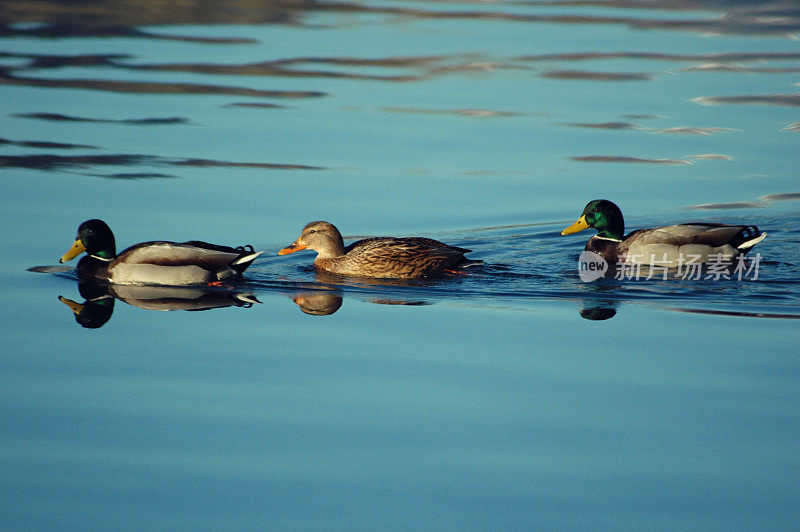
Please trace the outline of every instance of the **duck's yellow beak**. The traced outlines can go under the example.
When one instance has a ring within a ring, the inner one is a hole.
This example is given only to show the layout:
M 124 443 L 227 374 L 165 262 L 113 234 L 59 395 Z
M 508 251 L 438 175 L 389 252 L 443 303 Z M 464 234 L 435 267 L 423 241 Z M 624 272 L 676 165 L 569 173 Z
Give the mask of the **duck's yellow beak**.
M 83 309 L 85 305 L 80 304 L 72 300 L 63 297 L 59 295 L 58 297 L 59 301 L 60 301 L 66 305 L 72 310 L 75 315 L 79 315 Z
M 303 243 L 299 237 L 293 244 L 282 249 L 278 253 L 278 255 L 284 255 L 296 252 L 307 248 L 306 244 Z
M 583 230 L 588 228 L 589 226 L 585 219 L 585 215 L 582 215 L 575 223 L 568 227 L 564 229 L 561 233 L 561 235 L 567 235 L 575 233 Z
M 59 260 L 60 264 L 70 260 L 87 250 L 83 244 L 80 239 L 76 239 L 72 246 Z

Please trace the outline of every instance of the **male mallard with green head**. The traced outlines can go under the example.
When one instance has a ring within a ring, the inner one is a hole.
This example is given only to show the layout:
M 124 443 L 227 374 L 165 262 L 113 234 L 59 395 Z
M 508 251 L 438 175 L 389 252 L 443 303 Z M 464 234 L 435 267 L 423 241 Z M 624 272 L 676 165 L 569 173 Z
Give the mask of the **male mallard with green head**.
M 334 225 L 323 221 L 316 221 L 308 224 L 304 227 L 299 238 L 291 245 L 278 251 L 279 256 L 309 248 L 317 252 L 317 256 L 314 262 L 316 268 L 337 274 L 379 278 L 419 278 L 440 274 L 446 270 L 465 267 L 482 262 L 466 259 L 464 255 L 472 250 L 448 245 L 432 239 L 420 237 L 378 237 L 359 240 L 345 247 L 340 233 Z
M 134 245 L 117 254 L 114 236 L 108 225 L 101 220 L 93 219 L 82 223 L 79 227 L 74 245 L 59 259 L 61 263 L 71 260 L 85 251 L 87 255 L 78 262 L 77 271 L 79 275 L 117 284 L 189 285 L 213 283 L 242 273 L 262 251 L 254 252 L 252 246 L 229 247 L 197 241 L 178 243 L 166 241 L 151 241 Z
M 636 230 L 624 236 L 624 219 L 619 207 L 610 201 L 601 199 L 589 202 L 576 222 L 562 231 L 563 236 L 589 228 L 595 229 L 599 232 L 586 243 L 585 250 L 597 253 L 610 263 L 656 264 L 675 267 L 689 263 L 702 264 L 720 260 L 729 261 L 748 252 L 767 235 L 753 225 L 730 225 L 718 223 L 686 223 L 654 228 Z

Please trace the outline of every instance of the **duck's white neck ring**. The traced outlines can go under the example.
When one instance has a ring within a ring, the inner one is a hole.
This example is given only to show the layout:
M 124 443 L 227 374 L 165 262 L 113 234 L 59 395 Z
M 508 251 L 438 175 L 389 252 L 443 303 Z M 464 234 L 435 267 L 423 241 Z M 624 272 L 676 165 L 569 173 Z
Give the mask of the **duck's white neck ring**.
M 99 255 L 90 254 L 89 256 L 96 259 L 107 262 L 110 262 L 114 260 L 115 259 L 110 258 L 106 258 L 98 256 Z

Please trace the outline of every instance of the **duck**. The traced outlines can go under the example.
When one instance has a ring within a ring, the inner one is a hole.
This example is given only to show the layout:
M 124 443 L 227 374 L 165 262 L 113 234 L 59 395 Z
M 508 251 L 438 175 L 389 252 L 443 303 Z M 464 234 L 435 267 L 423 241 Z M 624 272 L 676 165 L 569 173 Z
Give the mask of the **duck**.
M 240 275 L 263 251 L 256 252 L 251 245 L 235 247 L 211 244 L 200 241 L 191 241 L 180 243 L 165 241 L 150 241 L 136 244 L 117 254 L 114 235 L 106 223 L 98 219 L 91 219 L 80 224 L 73 246 L 58 260 L 62 264 L 85 252 L 86 256 L 79 261 L 76 269 L 79 276 L 119 285 L 157 285 L 180 286 L 206 284 L 216 284 L 225 279 Z
M 315 221 L 307 224 L 295 242 L 279 251 L 277 255 L 284 255 L 307 249 L 318 252 L 313 265 L 318 269 L 340 275 L 379 278 L 397 278 L 406 279 L 428 277 L 482 263 L 482 261 L 467 259 L 464 255 L 472 250 L 451 246 L 433 239 L 421 237 L 374 237 L 356 241 L 345 247 L 341 234 L 333 224 L 323 221 Z
M 610 263 L 614 264 L 626 262 L 630 264 L 657 264 L 669 267 L 678 267 L 689 264 L 728 263 L 738 256 L 747 254 L 753 247 L 768 235 L 753 225 L 731 225 L 720 223 L 684 223 L 653 228 L 635 230 L 624 236 L 624 219 L 620 208 L 612 202 L 604 199 L 599 199 L 588 202 L 577 222 L 561 231 L 561 235 L 569 235 L 591 227 L 599 232 L 590 238 L 585 247 L 586 251 L 594 252 Z

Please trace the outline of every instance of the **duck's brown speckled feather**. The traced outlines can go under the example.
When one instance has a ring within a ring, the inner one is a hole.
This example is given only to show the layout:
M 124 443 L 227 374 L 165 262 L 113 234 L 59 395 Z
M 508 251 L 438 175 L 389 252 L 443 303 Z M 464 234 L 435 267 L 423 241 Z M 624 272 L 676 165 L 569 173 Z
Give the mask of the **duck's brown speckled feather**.
M 390 237 L 376 237 L 358 241 L 346 246 L 344 256 L 332 258 L 317 258 L 314 263 L 316 267 L 330 272 L 346 275 L 393 278 L 408 278 L 423 277 L 443 272 L 442 270 L 459 267 L 463 263 L 473 263 L 463 256 L 470 250 L 464 248 L 454 247 L 432 239 L 421 237 L 394 238 Z

